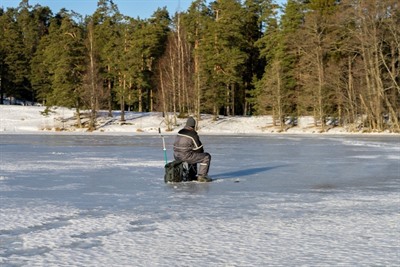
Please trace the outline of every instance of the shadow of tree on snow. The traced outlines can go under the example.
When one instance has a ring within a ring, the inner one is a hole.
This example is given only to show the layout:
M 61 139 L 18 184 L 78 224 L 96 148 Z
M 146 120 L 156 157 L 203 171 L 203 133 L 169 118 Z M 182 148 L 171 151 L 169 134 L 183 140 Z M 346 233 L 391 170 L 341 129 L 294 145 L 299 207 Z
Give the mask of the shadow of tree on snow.
M 285 166 L 287 165 L 276 165 L 278 166 L 260 167 L 252 168 L 240 170 L 229 172 L 212 175 L 212 178 L 219 179 L 223 179 L 236 178 L 246 176 L 248 176 L 260 173 L 269 171 L 273 169 L 280 168 Z

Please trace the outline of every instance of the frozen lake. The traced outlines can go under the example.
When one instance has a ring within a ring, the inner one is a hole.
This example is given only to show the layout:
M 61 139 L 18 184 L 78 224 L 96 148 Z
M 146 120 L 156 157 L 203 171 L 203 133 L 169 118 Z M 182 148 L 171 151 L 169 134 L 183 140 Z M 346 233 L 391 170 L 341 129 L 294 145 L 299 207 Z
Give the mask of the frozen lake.
M 161 138 L 156 136 L 53 135 L 0 135 L 0 266 L 328 266 L 400 266 L 400 140 L 398 136 L 304 136 L 300 135 L 240 136 L 200 136 L 207 150 L 212 154 L 211 177 L 218 179 L 211 183 L 163 184 L 164 163 Z M 172 156 L 171 147 L 173 136 L 166 136 L 169 161 Z

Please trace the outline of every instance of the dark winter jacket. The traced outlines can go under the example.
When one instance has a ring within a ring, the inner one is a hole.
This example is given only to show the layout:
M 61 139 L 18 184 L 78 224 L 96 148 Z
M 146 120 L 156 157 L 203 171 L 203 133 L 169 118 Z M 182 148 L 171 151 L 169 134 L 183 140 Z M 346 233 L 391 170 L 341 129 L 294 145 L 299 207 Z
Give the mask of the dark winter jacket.
M 204 149 L 202 144 L 196 131 L 193 129 L 189 127 L 185 127 L 179 131 L 174 143 L 174 154 L 175 158 L 179 159 L 184 160 L 191 158 L 193 153 L 203 153 Z

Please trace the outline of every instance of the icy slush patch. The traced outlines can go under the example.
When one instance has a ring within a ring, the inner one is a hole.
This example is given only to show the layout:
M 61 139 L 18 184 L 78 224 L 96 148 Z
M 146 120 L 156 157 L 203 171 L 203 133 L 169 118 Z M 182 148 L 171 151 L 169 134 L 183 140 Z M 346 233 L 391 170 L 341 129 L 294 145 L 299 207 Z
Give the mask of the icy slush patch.
M 121 160 L 120 158 L 88 157 L 78 155 L 73 158 L 69 157 L 69 158 L 62 157 L 50 159 L 40 160 L 42 161 L 34 160 L 30 160 L 26 161 L 21 164 L 21 162 L 4 162 L 1 167 L 3 171 L 12 172 L 44 171 L 54 171 L 83 170 L 96 170 L 107 169 L 111 167 L 156 167 L 163 166 L 163 161 L 142 161 L 138 162 L 130 161 L 133 159 L 125 160 Z
M 0 176 L 0 181 L 4 181 L 10 179 L 8 177 L 4 176 Z

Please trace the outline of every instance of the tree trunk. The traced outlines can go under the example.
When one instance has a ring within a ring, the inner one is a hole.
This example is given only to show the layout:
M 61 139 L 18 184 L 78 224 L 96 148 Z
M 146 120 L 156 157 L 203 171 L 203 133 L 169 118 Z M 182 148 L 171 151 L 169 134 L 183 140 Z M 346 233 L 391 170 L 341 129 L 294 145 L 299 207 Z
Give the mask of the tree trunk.
M 80 128 L 82 128 L 82 125 L 80 116 L 80 112 L 79 105 L 77 105 L 76 110 L 76 111 L 77 127 Z
M 95 68 L 94 47 L 93 28 L 89 26 L 89 47 L 90 67 L 89 71 L 90 71 L 90 102 L 90 107 L 91 109 L 89 123 L 89 131 L 93 131 L 95 129 L 96 119 L 96 112 L 97 114 L 96 105 L 97 100 L 96 89 L 96 80 L 95 75 L 96 77 Z
M 108 116 L 110 117 L 114 116 L 112 114 L 112 86 L 110 78 L 108 78 L 107 81 L 107 87 L 108 103 Z M 109 73 L 111 72 L 111 68 L 110 65 L 107 65 L 107 72 Z

